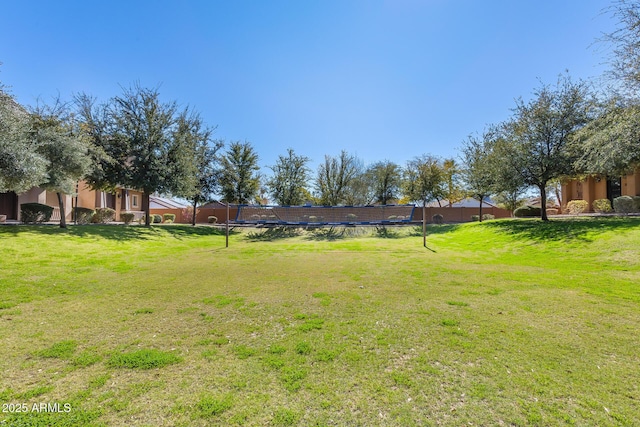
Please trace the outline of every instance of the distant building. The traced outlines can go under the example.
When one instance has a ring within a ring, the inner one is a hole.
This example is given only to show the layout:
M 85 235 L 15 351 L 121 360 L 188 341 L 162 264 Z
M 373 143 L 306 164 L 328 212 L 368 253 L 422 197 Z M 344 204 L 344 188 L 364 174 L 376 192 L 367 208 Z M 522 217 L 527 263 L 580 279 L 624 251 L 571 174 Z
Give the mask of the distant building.
M 588 204 L 588 212 L 593 212 L 593 201 L 600 199 L 609 199 L 612 203 L 615 198 L 623 195 L 634 196 L 640 195 L 640 168 L 633 173 L 620 178 L 612 178 L 604 176 L 588 176 L 583 179 L 576 179 L 568 181 L 562 185 L 563 208 L 565 208 L 567 203 L 572 200 L 585 200 Z

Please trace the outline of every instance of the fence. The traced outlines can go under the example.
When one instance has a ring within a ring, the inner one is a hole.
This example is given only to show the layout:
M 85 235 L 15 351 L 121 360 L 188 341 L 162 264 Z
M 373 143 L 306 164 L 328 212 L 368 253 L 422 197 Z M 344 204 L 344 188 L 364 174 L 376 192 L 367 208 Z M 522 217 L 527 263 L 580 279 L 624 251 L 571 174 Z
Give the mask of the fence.
M 479 215 L 479 207 L 426 207 L 426 215 L 427 223 L 434 223 L 433 217 L 438 214 L 443 216 L 443 222 L 448 223 L 471 222 L 474 215 Z M 483 215 L 487 214 L 492 215 L 497 219 L 500 218 L 511 218 L 511 212 L 507 210 L 495 207 L 483 207 L 482 212 Z M 423 211 L 422 207 L 416 207 L 413 217 L 413 222 L 422 222 L 422 215 Z

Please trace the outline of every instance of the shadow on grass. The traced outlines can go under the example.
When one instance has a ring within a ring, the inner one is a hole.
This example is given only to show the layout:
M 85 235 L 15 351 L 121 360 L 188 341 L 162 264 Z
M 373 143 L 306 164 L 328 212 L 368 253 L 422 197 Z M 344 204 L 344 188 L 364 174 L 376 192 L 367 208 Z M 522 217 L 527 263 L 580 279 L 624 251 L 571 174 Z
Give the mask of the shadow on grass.
M 432 235 L 449 233 L 455 231 L 461 224 L 444 224 L 440 225 L 432 224 L 428 224 L 426 230 L 427 236 Z M 422 236 L 423 232 L 422 229 L 422 225 L 413 227 L 409 233 L 409 235 L 415 237 Z
M 253 231 L 246 234 L 246 239 L 250 241 L 272 241 L 296 237 L 300 236 L 302 232 L 299 228 L 289 227 L 274 227 L 272 228 L 267 228 L 260 231 Z
M 332 241 L 363 236 L 371 232 L 371 230 L 355 226 L 340 226 L 336 227 L 333 226 L 329 227 L 323 227 L 311 229 L 311 231 L 306 237 L 307 240 L 322 241 Z
M 524 219 L 504 220 L 483 222 L 482 226 L 499 232 L 537 241 L 592 241 L 594 236 L 608 232 L 624 232 L 631 229 L 640 227 L 640 218 L 634 217 L 585 217 L 581 218 L 557 218 L 545 222 L 538 219 Z
M 170 236 L 179 239 L 203 236 L 225 235 L 225 230 L 209 226 L 171 225 L 154 226 L 122 225 L 117 224 L 109 225 L 70 225 L 65 229 L 60 228 L 56 225 L 16 225 L 0 227 L 0 235 L 15 235 L 27 233 L 42 235 L 63 235 L 124 241 L 129 240 L 146 240 L 162 236 Z M 236 232 L 230 231 L 230 234 L 236 234 Z

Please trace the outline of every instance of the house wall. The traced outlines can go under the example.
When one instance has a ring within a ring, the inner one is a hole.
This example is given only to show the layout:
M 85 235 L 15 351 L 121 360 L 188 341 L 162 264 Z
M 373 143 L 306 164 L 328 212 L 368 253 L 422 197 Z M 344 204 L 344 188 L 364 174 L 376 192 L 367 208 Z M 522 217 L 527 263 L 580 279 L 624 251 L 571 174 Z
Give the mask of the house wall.
M 198 208 L 196 218 L 196 223 L 208 223 L 208 216 L 217 216 L 217 223 L 221 223 L 226 222 L 226 208 Z M 162 215 L 167 213 L 176 215 L 175 223 L 191 224 L 191 215 L 183 216 L 188 211 L 181 209 L 154 208 L 149 210 L 151 214 L 157 214 Z M 236 218 L 237 212 L 237 207 L 229 207 L 230 219 L 232 221 Z
M 567 182 L 562 185 L 563 203 L 563 210 L 566 209 L 566 204 L 572 200 L 585 200 L 588 204 L 588 208 L 587 212 L 593 212 L 593 201 L 607 198 L 607 180 L 604 178 L 590 176 L 582 180 L 572 180 Z M 621 195 L 635 196 L 640 195 L 640 168 L 633 173 L 621 178 L 621 185 Z
M 624 195 L 635 196 L 640 195 L 640 170 L 635 173 L 622 178 L 622 194 Z

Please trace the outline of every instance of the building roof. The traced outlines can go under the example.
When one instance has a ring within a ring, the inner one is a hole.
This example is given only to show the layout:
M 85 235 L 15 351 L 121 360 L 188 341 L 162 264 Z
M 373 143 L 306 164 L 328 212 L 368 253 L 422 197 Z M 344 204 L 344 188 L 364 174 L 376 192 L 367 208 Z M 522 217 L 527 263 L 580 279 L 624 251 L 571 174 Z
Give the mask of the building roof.
M 187 207 L 188 205 L 183 202 L 161 197 L 157 196 L 149 196 L 150 209 L 182 209 Z
M 199 207 L 206 208 L 226 208 L 226 204 L 218 201 L 213 200 L 215 201 L 213 201 Z M 230 206 L 232 205 L 234 204 L 230 204 Z

